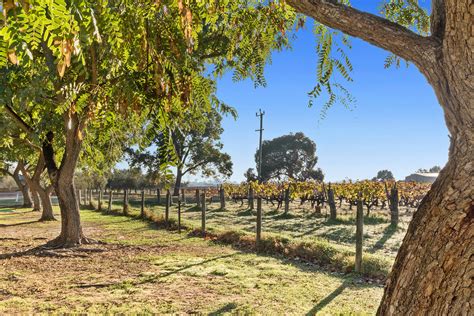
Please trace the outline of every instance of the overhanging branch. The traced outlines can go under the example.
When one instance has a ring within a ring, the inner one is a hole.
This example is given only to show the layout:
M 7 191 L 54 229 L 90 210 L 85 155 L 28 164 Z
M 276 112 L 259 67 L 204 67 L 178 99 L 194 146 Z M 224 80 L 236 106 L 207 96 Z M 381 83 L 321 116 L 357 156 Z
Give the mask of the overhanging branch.
M 9 115 L 21 129 L 25 132 L 30 135 L 34 135 L 35 133 L 32 127 L 25 122 L 8 104 L 5 104 L 4 107 Z
M 365 12 L 356 9 L 340 3 L 336 0 L 287 0 L 287 3 L 299 12 L 313 18 L 317 21 L 331 28 L 339 30 L 348 35 L 359 38 L 376 46 L 384 49 L 408 61 L 416 63 L 422 62 L 427 53 L 433 52 L 439 45 L 438 41 L 434 38 L 421 36 L 398 24 L 381 17 Z

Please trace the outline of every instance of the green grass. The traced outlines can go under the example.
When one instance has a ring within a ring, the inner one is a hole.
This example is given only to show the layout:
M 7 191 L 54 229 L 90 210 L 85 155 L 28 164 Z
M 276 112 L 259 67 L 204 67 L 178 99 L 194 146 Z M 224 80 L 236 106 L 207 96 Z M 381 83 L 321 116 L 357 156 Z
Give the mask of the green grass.
M 317 215 L 298 205 L 292 205 L 291 212 L 286 214 L 267 205 L 264 209 L 263 228 L 263 247 L 259 248 L 265 253 L 282 255 L 292 258 L 300 258 L 324 266 L 329 269 L 335 269 L 346 272 L 354 270 L 355 244 L 355 217 L 348 208 L 340 211 L 336 220 L 331 220 L 322 215 Z M 364 275 L 377 278 L 383 278 L 388 274 L 405 232 L 411 214 L 405 213 L 398 228 L 392 227 L 386 211 L 382 210 L 372 210 L 372 215 L 364 217 L 364 254 L 363 258 L 364 270 Z M 221 210 L 218 203 L 210 204 L 206 216 L 206 229 L 215 240 L 241 248 L 254 250 L 256 211 L 240 208 L 240 203 L 236 204 L 228 202 L 226 210 Z M 192 229 L 200 229 L 201 223 L 201 213 L 194 204 L 187 204 L 182 209 L 182 224 Z M 147 211 L 164 217 L 164 205 L 146 204 Z M 136 217 L 139 213 L 140 201 L 130 200 L 129 214 Z M 170 209 L 170 219 L 175 223 L 177 219 L 177 208 L 174 204 Z M 120 203 L 114 209 L 120 213 Z
M 327 206 L 322 209 L 322 215 L 317 215 L 310 209 L 309 204 L 299 205 L 299 203 L 291 203 L 289 214 L 284 214 L 282 210 L 278 210 L 270 204 L 263 203 L 263 233 L 299 240 L 303 238 L 317 240 L 324 239 L 335 245 L 343 245 L 355 249 L 355 207 L 351 211 L 348 205 L 343 204 L 342 207 L 338 207 L 338 217 L 336 221 L 329 220 Z M 371 209 L 371 216 L 364 216 L 364 251 L 393 261 L 405 234 L 414 210 L 400 207 L 400 220 L 398 229 L 393 230 L 390 225 L 388 209 Z M 248 209 L 245 203 L 242 208 L 239 203 L 227 201 L 226 210 L 221 210 L 218 202 L 208 204 L 207 219 L 207 227 L 211 232 L 240 231 L 250 234 L 254 234 L 256 213 Z M 196 228 L 200 228 L 201 218 L 201 213 L 194 203 L 189 203 L 182 208 L 182 220 L 186 225 Z M 156 205 L 156 199 L 148 197 L 146 201 L 146 207 L 153 212 L 160 215 L 164 214 L 164 205 Z M 141 203 L 135 197 L 131 196 L 130 207 L 132 214 L 137 214 Z M 170 209 L 170 217 L 176 220 L 177 207 L 174 203 Z M 121 201 L 117 201 L 113 204 L 116 209 L 121 209 Z
M 232 314 L 298 315 L 305 314 L 374 314 L 382 294 L 382 286 L 368 283 L 354 275 L 321 270 L 316 266 L 295 260 L 243 251 L 200 238 L 189 237 L 185 234 L 156 228 L 156 224 L 128 217 L 103 214 L 84 209 L 81 213 L 85 233 L 91 237 L 107 241 L 107 245 L 94 246 L 106 251 L 89 253 L 86 257 L 55 258 L 28 256 L 9 259 L 0 272 L 0 314 L 13 313 L 103 313 L 149 314 L 153 313 L 186 314 L 192 313 L 213 315 Z M 0 244 L 0 253 L 31 247 L 44 241 L 34 241 L 35 237 L 54 237 L 59 227 L 60 222 L 28 224 L 28 231 L 19 226 L 0 226 L 1 235 L 21 238 L 13 244 Z M 14 215 L 0 215 L 0 225 L 33 221 L 40 214 L 21 211 Z

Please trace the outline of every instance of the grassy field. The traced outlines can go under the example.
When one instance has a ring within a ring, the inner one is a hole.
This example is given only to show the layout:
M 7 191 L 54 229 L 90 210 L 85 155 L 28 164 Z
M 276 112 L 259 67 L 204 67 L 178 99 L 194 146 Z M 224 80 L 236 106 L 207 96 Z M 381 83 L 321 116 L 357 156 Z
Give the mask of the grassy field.
M 309 203 L 301 205 L 297 203 L 291 203 L 289 214 L 284 214 L 282 209 L 277 210 L 275 205 L 263 203 L 263 234 L 274 235 L 297 240 L 324 240 L 336 246 L 340 246 L 353 250 L 355 246 L 355 207 L 351 210 L 344 204 L 338 208 L 338 220 L 330 221 L 327 215 L 329 211 L 327 205 L 322 210 L 322 215 L 316 215 L 310 208 Z M 398 227 L 390 226 L 390 217 L 388 209 L 373 209 L 364 220 L 364 252 L 388 259 L 393 261 L 400 246 L 414 211 L 414 208 L 400 207 L 400 218 Z M 227 201 L 225 210 L 221 210 L 218 202 L 208 204 L 207 221 L 207 226 L 210 231 L 237 231 L 249 234 L 254 234 L 255 230 L 256 213 L 248 209 L 246 204 L 242 205 L 238 203 Z M 201 212 L 191 202 L 183 207 L 182 220 L 193 227 L 200 228 L 201 218 Z M 157 214 L 164 214 L 164 205 L 156 205 L 156 200 L 150 197 L 146 201 L 146 208 Z M 132 213 L 138 214 L 140 205 L 138 197 L 132 195 L 130 201 Z M 170 209 L 170 218 L 177 219 L 177 206 L 175 202 Z M 122 201 L 114 201 L 114 209 L 120 210 Z
M 307 314 L 374 314 L 382 294 L 382 287 L 353 275 L 321 270 L 310 264 L 278 257 L 266 256 L 244 252 L 206 240 L 159 229 L 153 223 L 116 215 L 106 215 L 87 210 L 82 211 L 85 232 L 89 236 L 106 242 L 106 244 L 84 246 L 76 250 L 35 255 L 27 254 L 10 258 L 9 254 L 32 248 L 54 237 L 59 231 L 59 222 L 40 223 L 36 221 L 40 214 L 18 209 L 13 210 L 1 209 L 0 214 L 0 281 L 0 313 L 83 312 L 106 313 L 193 313 L 214 315 L 229 314 Z

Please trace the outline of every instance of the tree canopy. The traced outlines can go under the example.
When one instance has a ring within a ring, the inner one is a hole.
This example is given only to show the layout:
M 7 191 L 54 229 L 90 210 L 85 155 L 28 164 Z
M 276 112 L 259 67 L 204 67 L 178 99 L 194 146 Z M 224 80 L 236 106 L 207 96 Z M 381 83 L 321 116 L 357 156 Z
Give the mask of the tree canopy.
M 382 170 L 378 171 L 376 177 L 373 178 L 373 180 L 379 181 L 390 180 L 394 180 L 394 178 L 393 173 L 389 170 L 383 169 L 385 170 Z
M 223 144 L 219 141 L 223 130 L 221 123 L 222 117 L 216 108 L 212 108 L 209 112 L 196 115 L 188 115 L 183 119 L 193 121 L 193 128 L 190 129 L 185 126 L 168 130 L 166 134 L 157 135 L 153 140 L 151 148 L 143 152 L 129 148 L 127 151 L 131 165 L 133 166 L 146 168 L 147 173 L 154 174 L 158 173 L 163 164 L 167 164 L 173 162 L 176 169 L 175 194 L 178 194 L 181 184 L 183 176 L 187 174 L 200 174 L 206 177 L 213 177 L 219 175 L 225 177 L 229 177 L 232 173 L 232 164 L 230 156 L 222 152 Z M 170 152 L 167 146 L 167 137 L 171 138 L 174 150 Z
M 316 150 L 316 143 L 307 137 L 303 133 L 299 132 L 298 133 L 280 136 L 271 140 L 265 140 L 262 144 L 262 163 L 261 180 L 265 182 L 272 179 L 280 180 L 287 179 L 291 179 L 303 181 L 311 179 L 316 180 L 323 180 L 324 176 L 320 168 L 315 169 L 317 161 Z M 259 160 L 259 152 L 258 148 L 254 158 L 258 166 Z

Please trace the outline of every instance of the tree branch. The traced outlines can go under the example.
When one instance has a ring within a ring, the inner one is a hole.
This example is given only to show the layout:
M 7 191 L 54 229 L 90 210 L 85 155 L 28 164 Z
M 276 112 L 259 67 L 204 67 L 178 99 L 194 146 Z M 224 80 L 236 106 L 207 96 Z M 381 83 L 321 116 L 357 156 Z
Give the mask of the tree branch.
M 197 163 L 194 165 L 188 168 L 184 171 L 183 171 L 182 175 L 184 176 L 187 173 L 197 169 L 198 168 L 210 162 L 206 161 L 202 161 L 198 163 Z
M 28 139 L 24 139 L 19 137 L 19 135 L 11 135 L 9 136 L 19 142 L 25 143 L 27 145 L 31 148 L 35 150 L 37 150 L 41 151 L 42 149 L 41 147 L 33 143 Z
M 351 36 L 356 37 L 388 51 L 408 61 L 414 62 L 416 64 L 423 62 L 427 55 L 433 53 L 440 45 L 438 40 L 432 37 L 427 37 L 421 36 L 398 24 L 381 17 L 365 12 L 360 11 L 356 9 L 340 3 L 336 0 L 287 0 L 287 3 L 297 11 L 313 18 L 317 21 L 327 26 L 341 31 Z
M 5 104 L 4 106 L 7 112 L 13 119 L 18 126 L 24 131 L 30 135 L 34 135 L 35 134 L 34 129 L 23 120 L 8 104 Z

